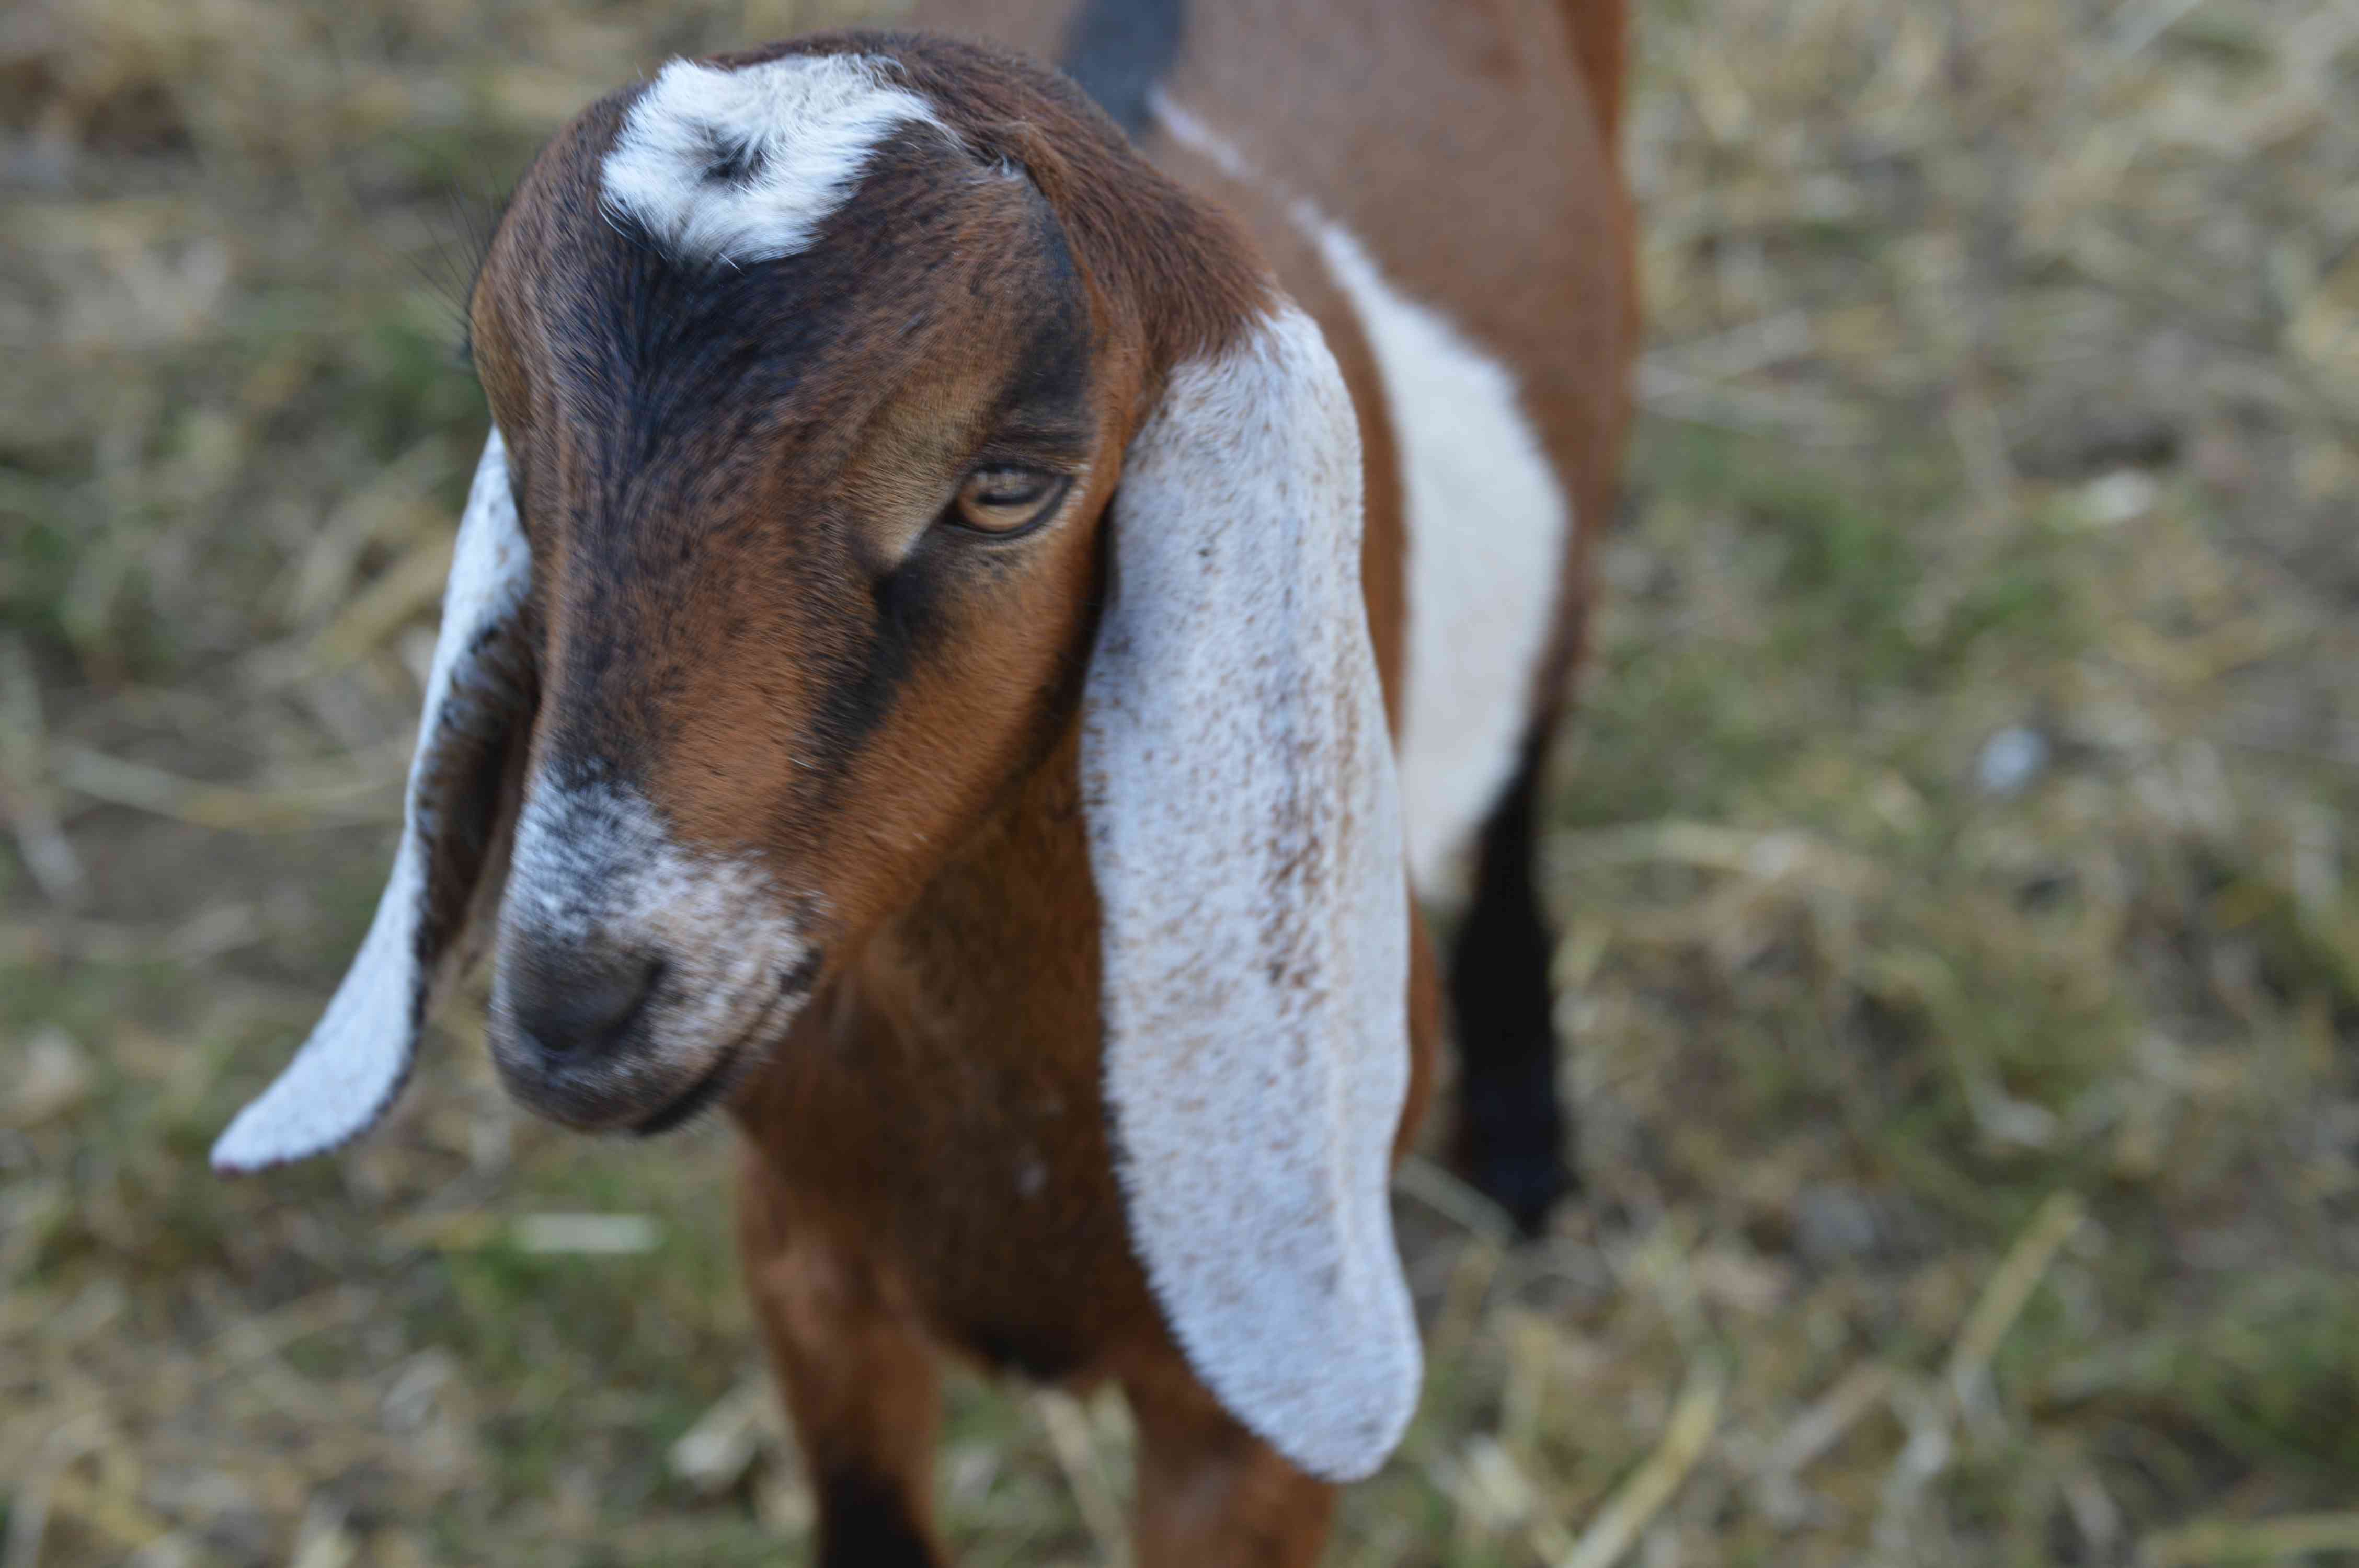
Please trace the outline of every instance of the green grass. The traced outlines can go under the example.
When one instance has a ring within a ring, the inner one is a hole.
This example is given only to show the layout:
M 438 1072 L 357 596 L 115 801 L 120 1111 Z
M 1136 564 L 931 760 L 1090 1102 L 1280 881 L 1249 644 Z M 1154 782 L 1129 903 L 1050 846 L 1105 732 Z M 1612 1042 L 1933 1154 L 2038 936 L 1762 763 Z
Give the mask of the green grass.
M 1560 1558 L 1649 1465 L 1684 1397 L 1721 1387 L 1705 1442 L 1624 1563 L 2127 1564 L 2149 1549 L 2297 1562 L 2267 1524 L 2350 1509 L 2359 1433 L 2359 910 L 2348 824 L 2359 820 L 2352 379 L 2316 352 L 2352 227 L 2354 51 L 2320 44 L 2333 7 L 2214 0 L 2125 55 L 2117 7 L 1726 1 L 1646 8 L 1631 147 L 1646 218 L 1653 347 L 1625 516 L 1603 541 L 1594 654 L 1553 773 L 1545 867 L 1585 1188 L 1540 1245 L 1506 1250 L 1429 1170 L 1398 1206 L 1430 1355 L 1425 1404 L 1397 1460 L 1343 1500 L 1334 1563 L 1513 1568 Z M 27 373 L 0 385 L 0 671 L 31 669 L 40 721 L 1 685 L 0 798 L 46 802 L 87 875 L 81 903 L 52 901 L 14 849 L 0 852 L 0 1519 L 46 1519 L 39 1564 L 806 1562 L 810 1505 L 782 1435 L 710 1495 L 673 1470 L 670 1444 L 761 1372 L 726 1225 L 726 1142 L 712 1131 L 645 1147 L 572 1140 L 510 1112 L 462 1006 L 389 1125 L 340 1157 L 238 1183 L 205 1172 L 206 1145 L 312 1018 L 370 916 L 389 842 L 386 794 L 288 809 L 337 767 L 367 782 L 415 713 L 414 648 L 432 607 L 352 659 L 304 662 L 344 607 L 450 524 L 483 415 L 438 281 L 467 265 L 451 199 L 497 190 L 558 116 L 662 57 L 823 17 L 769 4 L 647 11 L 556 0 L 495 9 L 93 4 L 43 9 L 0 94 L 0 130 L 73 148 L 69 174 L 0 210 L 0 323 Z M 1129 1428 L 1109 1400 L 1081 1412 L 1091 1453 L 1069 1465 L 1030 1394 L 968 1380 L 953 1388 L 940 1474 L 945 1525 L 971 1564 L 1087 1563 L 1103 1554 L 1081 1498 L 1125 1495 Z M 618 1258 L 528 1254 L 517 1221 L 579 1210 L 645 1216 L 654 1249 Z M 2009 727 L 2042 736 L 2047 764 L 2017 794 L 1976 783 L 1983 746 Z M 231 791 L 168 787 L 136 808 L 91 788 L 91 752 Z

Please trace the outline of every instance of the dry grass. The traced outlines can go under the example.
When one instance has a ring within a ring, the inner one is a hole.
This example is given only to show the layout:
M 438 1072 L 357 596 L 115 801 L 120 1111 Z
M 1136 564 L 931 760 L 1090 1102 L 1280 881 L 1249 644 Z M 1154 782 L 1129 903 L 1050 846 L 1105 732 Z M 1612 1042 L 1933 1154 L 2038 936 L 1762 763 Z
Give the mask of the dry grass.
M 1505 1251 L 1477 1202 L 1422 1167 L 1401 1208 L 1431 1347 L 1425 1410 L 1396 1464 L 1348 1500 L 1338 1563 L 2210 1563 L 2359 1559 L 2359 903 L 2347 831 L 2359 794 L 2359 13 L 2343 0 L 1661 0 L 1646 10 L 1632 156 L 1646 203 L 1654 336 L 1630 506 L 1608 549 L 1609 603 L 1549 844 L 1589 1193 L 1543 1246 Z M 494 191 L 562 114 L 658 57 L 817 20 L 787 5 L 29 0 L 0 21 L 0 1565 L 795 1561 L 810 1513 L 756 1372 L 714 1198 L 719 1141 L 593 1146 L 511 1118 L 462 1022 L 388 1130 L 346 1156 L 257 1184 L 212 1181 L 202 1148 L 316 1010 L 366 919 L 478 398 L 448 353 L 451 194 Z M 974 1387 L 960 1392 L 942 1476 L 951 1529 L 977 1564 L 1099 1560 L 1125 1486 L 1121 1413 Z

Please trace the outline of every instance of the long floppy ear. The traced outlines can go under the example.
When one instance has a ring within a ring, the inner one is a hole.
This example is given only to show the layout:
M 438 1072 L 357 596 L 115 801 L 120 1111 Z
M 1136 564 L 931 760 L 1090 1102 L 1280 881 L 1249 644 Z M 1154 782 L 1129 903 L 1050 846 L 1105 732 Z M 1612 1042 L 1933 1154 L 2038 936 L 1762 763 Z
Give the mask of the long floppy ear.
M 1085 687 L 1082 752 L 1092 865 L 1102 904 L 1105 1074 L 1134 1245 L 1182 1351 L 1223 1407 L 1305 1471 L 1354 1479 L 1380 1465 L 1414 1412 L 1421 1374 L 1415 1323 L 1392 1232 L 1387 1194 L 1392 1146 L 1408 1082 L 1408 892 L 1394 762 L 1361 590 L 1361 456 L 1348 390 L 1314 323 L 1284 301 L 1226 351 L 1180 365 L 1127 455 L 1111 520 L 1111 587 Z
M 386 1113 L 408 1076 L 425 1017 L 438 992 L 462 972 L 472 956 L 471 935 L 488 928 L 484 915 L 496 904 L 537 686 L 523 618 L 530 578 L 529 547 L 517 522 L 501 436 L 495 427 L 486 442 L 458 534 L 405 802 L 405 822 L 389 880 L 360 951 L 315 1029 L 280 1076 L 234 1119 L 212 1150 L 214 1167 L 224 1172 L 251 1171 L 326 1152 L 366 1130 Z

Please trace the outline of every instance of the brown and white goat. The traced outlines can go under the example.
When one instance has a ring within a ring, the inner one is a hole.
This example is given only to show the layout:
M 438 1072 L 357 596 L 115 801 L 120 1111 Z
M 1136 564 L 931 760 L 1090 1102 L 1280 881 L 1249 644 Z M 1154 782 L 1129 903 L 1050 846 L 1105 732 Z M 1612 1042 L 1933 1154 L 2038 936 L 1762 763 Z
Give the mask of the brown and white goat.
M 942 1352 L 1064 1382 L 1120 1381 L 1138 1420 L 1138 1552 L 1144 1563 L 1310 1563 L 1326 1534 L 1333 1486 L 1380 1465 L 1416 1406 L 1420 1357 L 1386 1203 L 1388 1173 L 1430 1086 L 1442 998 L 1412 895 L 1450 896 L 1458 862 L 1473 862 L 1450 979 L 1464 1081 L 1459 1152 L 1478 1182 L 1529 1221 L 1562 1184 L 1543 937 L 1532 890 L 1534 779 L 1581 636 L 1588 533 L 1611 504 L 1632 341 L 1630 224 L 1613 155 L 1623 46 L 1619 0 L 1046 0 L 943 5 L 925 16 L 1001 41 L 848 32 L 664 70 L 590 108 L 539 155 L 497 229 L 471 302 L 473 353 L 495 419 L 458 541 L 392 880 L 354 967 L 295 1062 L 221 1139 L 217 1163 L 247 1170 L 330 1149 L 376 1120 L 403 1082 L 429 1006 L 482 946 L 495 952 L 490 1041 L 512 1095 L 569 1126 L 657 1132 L 723 1104 L 742 1129 L 744 1261 L 820 1498 L 827 1563 L 935 1563 L 929 1475 Z

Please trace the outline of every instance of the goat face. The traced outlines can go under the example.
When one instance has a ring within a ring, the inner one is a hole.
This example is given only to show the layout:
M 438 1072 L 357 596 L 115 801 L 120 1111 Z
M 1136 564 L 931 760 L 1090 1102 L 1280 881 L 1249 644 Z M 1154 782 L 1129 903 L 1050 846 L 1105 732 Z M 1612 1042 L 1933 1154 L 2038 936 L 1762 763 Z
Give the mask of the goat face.
M 1034 184 L 975 157 L 919 114 L 885 121 L 853 195 L 816 214 L 833 191 L 791 209 L 809 239 L 787 251 L 778 211 L 760 212 L 761 180 L 792 178 L 701 67 L 675 68 L 634 100 L 594 111 L 535 168 L 491 251 L 473 303 L 473 341 L 534 568 L 539 695 L 497 943 L 491 1043 L 512 1093 L 571 1125 L 659 1128 L 682 1119 L 792 1015 L 838 948 L 914 892 L 947 847 L 1070 721 L 1086 653 L 1100 454 L 1121 442 L 1093 399 L 1090 306 L 1053 213 Z M 846 63 L 792 60 L 805 88 L 908 98 Z M 770 241 L 733 234 L 708 251 L 679 218 L 749 206 Z

